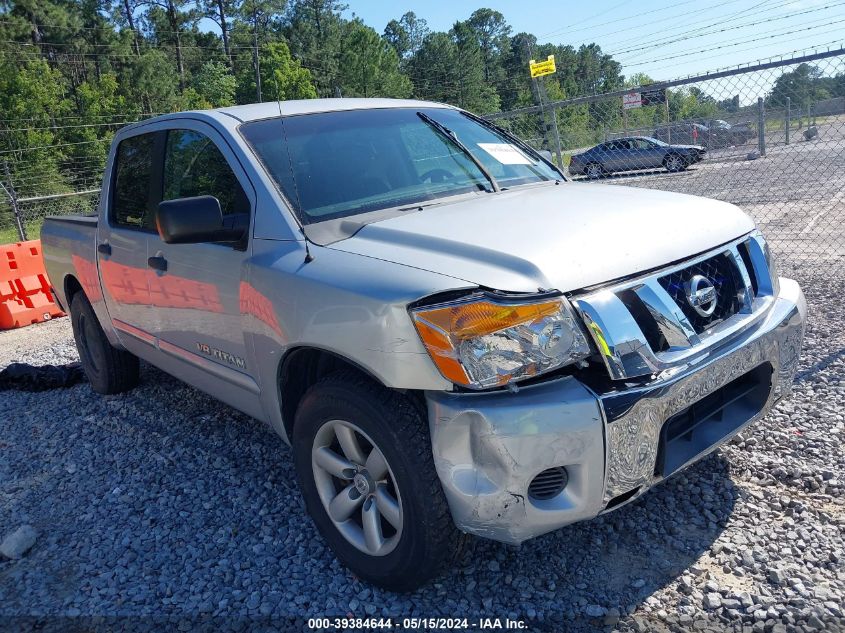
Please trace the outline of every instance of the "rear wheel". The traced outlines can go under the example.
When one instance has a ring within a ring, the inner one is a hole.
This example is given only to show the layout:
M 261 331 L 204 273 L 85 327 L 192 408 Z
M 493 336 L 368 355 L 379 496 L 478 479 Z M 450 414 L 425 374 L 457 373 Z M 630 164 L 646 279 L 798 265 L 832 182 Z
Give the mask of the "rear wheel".
M 434 467 L 427 423 L 418 407 L 406 397 L 386 389 L 352 372 L 338 372 L 323 379 L 306 393 L 296 415 L 293 437 L 294 458 L 299 481 L 308 511 L 322 535 L 340 560 L 359 577 L 391 590 L 404 591 L 414 589 L 438 573 L 444 563 L 454 556 L 459 539 Z
M 588 177 L 592 179 L 597 179 L 602 177 L 607 173 L 603 166 L 599 163 L 588 163 L 585 168 L 585 172 Z
M 73 297 L 70 308 L 73 333 L 83 370 L 94 391 L 103 394 L 115 394 L 134 388 L 139 383 L 139 361 L 137 357 L 126 351 L 113 347 L 108 340 L 89 301 L 83 292 L 77 292 Z
M 682 171 L 687 168 L 687 163 L 682 157 L 677 154 L 669 154 L 664 160 L 664 167 L 670 172 L 678 172 Z

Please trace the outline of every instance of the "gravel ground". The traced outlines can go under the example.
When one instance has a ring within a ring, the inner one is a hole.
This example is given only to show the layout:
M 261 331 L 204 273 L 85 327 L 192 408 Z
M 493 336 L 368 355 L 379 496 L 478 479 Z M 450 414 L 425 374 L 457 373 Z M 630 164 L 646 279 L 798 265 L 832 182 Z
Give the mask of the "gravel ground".
M 437 581 L 412 594 L 396 595 L 362 584 L 335 561 L 303 510 L 287 448 L 267 427 L 145 365 L 140 388 L 122 396 L 98 397 L 86 384 L 46 393 L 0 392 L 0 539 L 27 523 L 39 532 L 33 547 L 19 560 L 0 559 L 0 631 L 56 626 L 65 632 L 82 622 L 126 628 L 152 617 L 184 618 L 182 631 L 208 618 L 215 630 L 253 628 L 276 617 L 337 615 L 510 617 L 523 619 L 531 630 L 556 631 L 603 627 L 621 630 L 743 630 L 761 632 L 841 630 L 845 576 L 843 537 L 845 530 L 845 329 L 841 317 L 845 279 L 804 276 L 812 316 L 795 394 L 740 439 L 626 507 L 598 519 L 566 528 L 514 548 L 479 539 L 465 553 L 462 561 Z M 0 367 L 11 361 L 64 363 L 74 359 L 69 322 L 63 319 L 15 332 L 0 333 Z M 92 616 L 116 616 L 123 619 L 85 620 Z

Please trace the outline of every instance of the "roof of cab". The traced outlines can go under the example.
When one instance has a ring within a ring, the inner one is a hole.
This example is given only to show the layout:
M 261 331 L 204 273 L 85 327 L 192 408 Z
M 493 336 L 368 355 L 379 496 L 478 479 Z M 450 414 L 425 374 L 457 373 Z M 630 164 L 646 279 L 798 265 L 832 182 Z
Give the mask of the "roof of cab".
M 455 108 L 446 104 L 418 100 L 379 98 L 333 98 L 331 99 L 319 99 L 274 101 L 196 111 L 186 111 L 164 114 L 129 125 L 127 129 L 169 119 L 199 116 L 218 120 L 225 125 L 234 122 L 238 123 L 282 116 L 349 110 L 392 108 Z
M 231 116 L 242 122 L 271 117 L 345 110 L 391 108 L 423 108 L 440 107 L 449 108 L 453 106 L 426 101 L 403 99 L 373 98 L 334 98 L 330 99 L 320 99 L 277 101 L 267 102 L 222 108 L 214 111 Z

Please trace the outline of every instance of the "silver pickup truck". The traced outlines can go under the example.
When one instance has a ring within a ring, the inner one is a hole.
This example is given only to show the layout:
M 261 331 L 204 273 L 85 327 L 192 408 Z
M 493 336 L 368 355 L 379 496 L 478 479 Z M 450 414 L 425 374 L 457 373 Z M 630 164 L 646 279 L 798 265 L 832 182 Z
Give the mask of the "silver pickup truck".
M 93 390 L 109 395 L 137 385 L 140 358 L 268 424 L 290 444 L 302 494 L 314 522 L 339 559 L 363 579 L 397 590 L 411 589 L 435 575 L 467 533 L 513 544 L 619 507 L 714 449 L 761 416 L 790 390 L 802 342 L 807 305 L 797 283 L 778 276 L 766 241 L 747 214 L 727 203 L 664 192 L 572 182 L 530 147 L 487 122 L 451 106 L 414 101 L 340 99 L 269 103 L 167 115 L 130 125 L 116 134 L 107 163 L 98 217 L 50 217 L 42 231 L 44 257 L 56 299 L 71 315 L 76 343 Z

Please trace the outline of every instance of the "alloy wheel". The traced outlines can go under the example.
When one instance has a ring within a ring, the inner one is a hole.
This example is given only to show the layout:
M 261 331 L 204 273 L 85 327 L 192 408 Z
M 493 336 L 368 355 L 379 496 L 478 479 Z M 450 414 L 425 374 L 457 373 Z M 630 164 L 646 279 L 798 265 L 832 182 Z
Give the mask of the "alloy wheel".
M 396 547 L 402 534 L 403 522 L 402 501 L 393 473 L 382 451 L 360 428 L 348 421 L 332 420 L 323 424 L 315 435 L 312 451 L 312 470 L 318 493 L 324 508 L 335 527 L 348 542 L 361 551 L 372 556 L 385 556 Z

